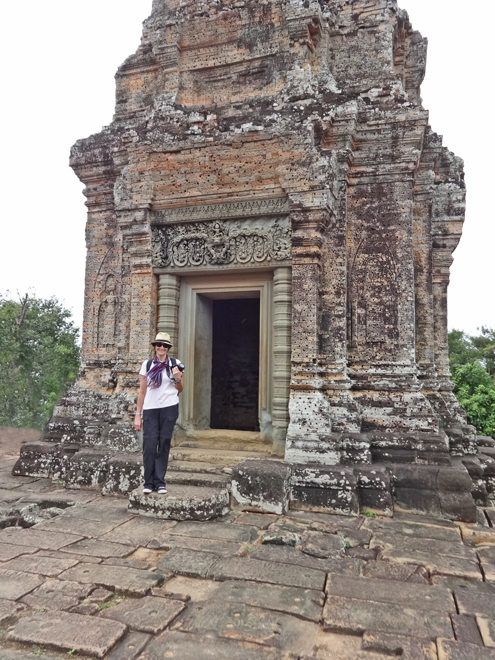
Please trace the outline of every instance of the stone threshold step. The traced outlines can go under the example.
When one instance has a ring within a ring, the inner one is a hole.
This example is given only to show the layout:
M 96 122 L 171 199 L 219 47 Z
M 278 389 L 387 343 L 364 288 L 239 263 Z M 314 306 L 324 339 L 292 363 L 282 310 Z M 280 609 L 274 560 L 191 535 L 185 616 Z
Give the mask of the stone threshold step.
M 130 512 L 145 516 L 163 519 L 182 520 L 194 520 L 201 521 L 208 520 L 226 515 L 229 511 L 229 495 L 228 490 L 201 486 L 169 485 L 167 495 L 161 495 L 157 493 L 143 494 L 141 486 L 130 493 L 128 508 Z
M 220 449 L 198 448 L 183 448 L 179 446 L 171 449 L 170 454 L 171 460 L 186 461 L 201 462 L 226 466 L 230 466 L 249 459 L 257 459 L 270 460 L 271 456 L 269 453 L 244 451 L 237 451 Z M 274 460 L 281 460 L 273 455 Z
M 191 472 L 215 474 L 226 474 L 225 470 L 231 471 L 228 467 L 226 468 L 220 464 L 202 462 L 186 461 L 176 460 L 174 459 L 169 461 L 168 469 L 178 472 Z
M 173 484 L 197 486 L 204 486 L 225 488 L 230 484 L 231 478 L 229 474 L 217 474 L 198 472 L 175 471 L 174 467 L 176 467 L 171 463 L 167 472 L 166 477 L 167 484 Z

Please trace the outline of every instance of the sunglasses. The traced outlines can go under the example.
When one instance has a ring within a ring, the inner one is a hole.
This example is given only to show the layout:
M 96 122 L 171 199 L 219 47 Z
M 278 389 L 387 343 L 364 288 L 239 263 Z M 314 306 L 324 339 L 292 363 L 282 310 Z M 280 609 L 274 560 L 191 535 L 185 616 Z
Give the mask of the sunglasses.
M 168 344 L 160 342 L 157 342 L 153 344 L 155 345 L 153 346 L 158 347 L 163 347 L 168 348 L 171 346 Z

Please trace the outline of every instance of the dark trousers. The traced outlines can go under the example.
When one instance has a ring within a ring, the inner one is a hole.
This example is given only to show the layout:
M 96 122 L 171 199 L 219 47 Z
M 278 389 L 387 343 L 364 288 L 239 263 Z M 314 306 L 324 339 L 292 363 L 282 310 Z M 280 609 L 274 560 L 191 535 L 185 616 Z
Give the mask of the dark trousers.
M 161 486 L 165 486 L 165 476 L 167 468 L 172 435 L 178 415 L 178 404 L 173 406 L 143 411 L 143 453 L 144 475 L 144 486 L 152 489 L 156 489 Z

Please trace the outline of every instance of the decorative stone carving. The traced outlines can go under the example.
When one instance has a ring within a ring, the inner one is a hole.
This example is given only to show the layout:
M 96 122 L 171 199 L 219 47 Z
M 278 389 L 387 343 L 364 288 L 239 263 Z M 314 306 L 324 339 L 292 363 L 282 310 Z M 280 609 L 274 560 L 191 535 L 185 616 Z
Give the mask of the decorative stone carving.
M 263 217 L 257 220 L 235 221 L 217 221 L 208 223 L 202 222 L 180 225 L 154 226 L 152 232 L 153 267 L 176 269 L 196 267 L 213 267 L 235 265 L 281 265 L 285 262 L 290 262 L 291 254 L 291 232 L 288 219 L 283 218 L 272 221 Z
M 164 224 L 226 219 L 273 215 L 286 215 L 289 211 L 289 201 L 287 197 L 268 199 L 255 199 L 217 204 L 201 205 L 152 211 L 152 224 Z

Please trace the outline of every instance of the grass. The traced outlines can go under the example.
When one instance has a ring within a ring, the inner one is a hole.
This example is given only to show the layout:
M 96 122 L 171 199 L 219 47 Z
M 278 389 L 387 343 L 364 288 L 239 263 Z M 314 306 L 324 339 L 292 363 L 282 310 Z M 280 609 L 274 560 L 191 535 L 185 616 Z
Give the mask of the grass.
M 44 648 L 36 646 L 33 646 L 33 654 L 36 655 L 42 655 L 46 652 Z
M 112 601 L 107 601 L 109 602 L 102 602 L 98 603 L 98 607 L 100 611 L 113 607 L 116 603 Z
M 373 518 L 377 516 L 377 514 L 367 509 L 363 511 L 363 515 L 369 517 L 373 517 Z
M 71 657 L 77 654 L 77 651 L 75 649 L 71 649 L 73 650 L 68 651 L 67 655 Z

